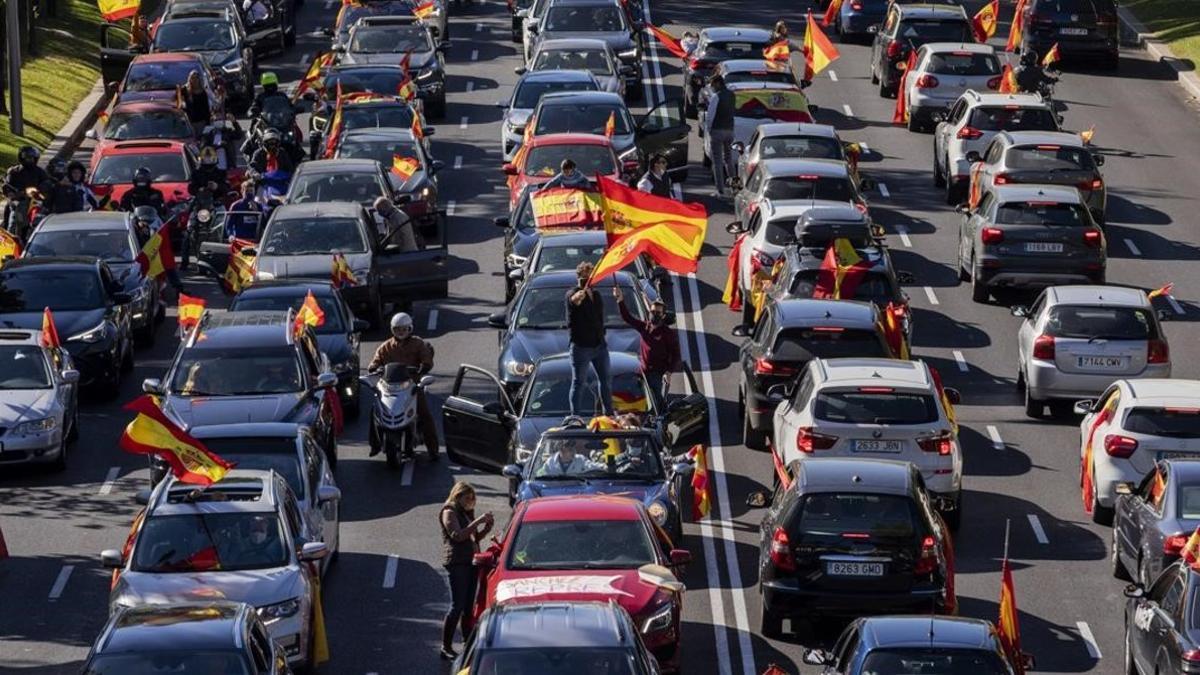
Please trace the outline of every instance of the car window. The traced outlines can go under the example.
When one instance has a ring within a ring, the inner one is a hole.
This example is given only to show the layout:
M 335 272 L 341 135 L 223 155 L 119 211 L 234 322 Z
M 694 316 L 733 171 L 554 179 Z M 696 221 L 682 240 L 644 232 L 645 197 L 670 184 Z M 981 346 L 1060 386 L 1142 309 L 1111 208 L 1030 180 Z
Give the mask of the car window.
M 209 348 L 195 347 L 184 350 L 174 368 L 170 391 L 172 395 L 195 396 L 216 396 L 294 393 L 304 389 L 300 364 L 294 348 L 287 345 L 267 347 Z
M 1038 0 L 1037 9 L 1043 12 L 1052 12 L 1058 14 L 1076 15 L 1083 17 L 1093 17 L 1102 12 L 1114 13 L 1111 2 L 1091 0 Z
M 944 52 L 931 54 L 926 70 L 930 73 L 940 75 L 967 76 L 983 76 L 999 74 L 1000 70 L 999 62 L 994 54 L 964 51 L 960 52 Z
M 939 420 L 939 408 L 934 396 L 926 394 L 896 392 L 887 387 L 870 388 L 866 387 L 855 390 L 822 390 L 817 393 L 813 414 L 817 419 L 831 422 L 851 424 L 926 424 Z
M 795 233 L 796 221 L 796 217 L 778 219 L 770 220 L 764 234 L 766 242 L 778 246 L 787 246 L 796 242 Z
M 874 329 L 869 330 L 837 327 L 807 327 L 785 329 L 780 332 L 771 351 L 774 359 L 782 361 L 808 361 L 814 358 L 873 357 L 887 358 L 891 355 L 885 352 L 885 347 Z
M 303 449 L 305 456 L 309 494 L 315 499 L 321 483 L 324 463 L 324 458 L 323 451 L 319 448 L 311 437 L 306 435 L 304 438 Z M 298 490 L 296 494 L 301 494 Z
M 167 21 L 160 24 L 154 32 L 154 51 L 173 52 L 204 51 L 224 51 L 236 48 L 236 37 L 232 24 L 225 21 Z
M 585 133 L 603 135 L 610 116 L 614 116 L 614 135 L 627 135 L 632 133 L 633 121 L 624 105 L 604 103 L 573 104 L 556 103 L 552 105 L 543 105 L 537 113 L 535 135 L 544 135 L 562 133 Z
M 574 161 L 579 172 L 591 178 L 597 174 L 610 175 L 617 173 L 615 157 L 609 145 L 583 144 L 556 144 L 554 145 L 543 145 L 531 148 L 526 157 L 524 172 L 525 176 L 551 177 L 558 173 L 562 162 L 569 157 Z
M 787 84 L 796 84 L 796 79 L 790 71 L 785 69 L 776 69 L 772 70 L 744 71 L 736 71 L 728 72 L 723 76 L 727 84 L 743 83 L 748 82 L 761 82 Z
M 762 345 L 766 342 L 767 338 L 773 334 L 775 321 L 775 310 L 774 305 L 769 305 L 758 323 L 754 332 L 753 340 L 758 344 Z
M 520 523 L 511 543 L 506 566 L 513 570 L 632 569 L 657 562 L 654 544 L 641 520 L 617 520 L 524 521 Z
M 606 249 L 606 245 L 602 242 L 592 245 L 576 246 L 547 245 L 545 237 L 534 265 L 533 273 L 538 273 L 550 271 L 575 270 L 578 264 L 585 261 L 595 263 L 599 261 Z
M 361 159 L 371 159 L 379 162 L 390 169 L 396 156 L 417 159 L 422 165 L 422 170 L 424 163 L 424 154 L 421 143 L 406 139 L 391 140 L 348 138 L 339 147 L 336 154 L 336 158 Z
M 524 416 L 536 416 L 561 417 L 572 414 L 569 399 L 570 373 L 565 371 L 552 376 L 537 374 L 527 386 L 527 394 L 525 399 Z M 621 412 L 650 411 L 651 401 L 643 377 L 635 371 L 613 375 L 612 388 L 615 406 Z M 600 410 L 598 384 L 593 371 L 589 371 L 582 397 L 582 410 Z
M 326 202 L 331 201 L 347 201 L 362 204 L 369 204 L 381 196 L 388 196 L 388 192 L 376 171 L 362 172 L 319 173 L 297 176 L 289 190 L 288 199 L 290 203 Z M 288 222 L 289 228 L 293 226 L 293 222 Z M 322 217 L 320 221 L 329 220 Z
M 1117 340 L 1142 340 L 1158 337 L 1151 315 L 1145 310 L 1138 308 L 1107 306 L 1082 306 L 1058 305 L 1051 308 L 1044 328 L 1045 333 L 1054 337 L 1088 339 L 1099 338 Z
M 889 648 L 872 650 L 865 658 L 862 673 L 887 673 L 891 675 L 922 675 L 928 673 L 937 673 L 941 675 L 1006 675 L 1012 671 L 995 650 L 939 647 L 924 647 L 920 648 Z
M 762 184 L 764 173 L 761 171 L 753 171 L 749 178 L 745 187 L 746 191 L 751 194 L 757 194 Z
M 1010 147 L 1005 158 L 1006 167 L 1011 170 L 1048 171 L 1091 171 L 1096 168 L 1090 151 L 1082 148 L 1053 145 L 1032 145 Z
M 966 37 L 969 33 L 966 22 L 959 20 L 908 19 L 901 22 L 896 35 L 897 39 L 905 42 L 915 47 L 934 42 L 960 42 L 970 40 Z
M 145 167 L 150 171 L 153 183 L 170 183 L 187 182 L 189 175 L 187 163 L 183 153 L 167 153 L 163 152 L 145 153 L 132 154 L 110 154 L 103 157 L 99 162 L 92 176 L 91 183 L 102 185 L 131 183 L 134 173 L 138 168 Z
M 607 675 L 633 675 L 644 671 L 635 670 L 632 651 L 627 648 L 572 647 L 568 648 L 554 647 L 486 649 L 480 649 L 473 666 L 468 671 L 472 673 L 521 674 L 583 674 L 595 672 Z
M 241 655 L 235 652 L 225 652 L 219 651 L 209 652 L 191 649 L 184 651 L 156 650 L 132 654 L 126 653 L 100 654 L 84 669 L 84 675 L 118 675 L 172 673 L 221 673 L 225 675 L 248 675 L 247 666 Z
M 198 64 L 194 61 L 172 61 L 156 62 L 152 61 L 136 62 L 130 65 L 125 78 L 123 89 L 132 92 L 173 90 L 178 86 L 184 85 L 190 72 L 195 69 Z
M 896 298 L 888 277 L 883 271 L 871 271 L 866 274 L 854 290 L 853 298 L 841 298 L 872 302 L 878 305 L 885 305 Z M 793 280 L 789 293 L 795 297 L 806 298 L 811 298 L 817 286 L 819 270 L 812 269 L 799 272 Z
M 997 224 L 1022 225 L 1036 225 L 1058 227 L 1091 227 L 1091 221 L 1085 208 L 1079 204 L 1047 202 L 1028 202 L 1022 201 L 1002 203 L 998 208 L 994 220 Z
M 527 287 L 521 294 L 514 312 L 515 317 L 513 324 L 517 329 L 532 330 L 558 330 L 566 328 L 566 296 L 569 286 L 545 286 L 543 287 Z M 622 328 L 626 327 L 616 302 L 610 296 L 603 301 L 606 328 Z M 626 297 L 626 307 L 638 320 L 643 318 L 640 304 L 632 300 L 636 294 L 641 292 L 625 279 L 618 284 Z
M 278 518 L 274 513 L 228 512 L 147 517 L 137 539 L 131 569 L 141 572 L 159 573 L 248 570 L 285 566 L 289 560 Z
M 132 248 L 128 230 L 98 230 L 87 229 L 83 230 L 37 230 L 26 246 L 26 256 L 76 256 L 97 257 L 107 262 L 134 262 L 137 252 Z
M 778 158 L 808 158 L 840 160 L 844 158 L 842 146 L 838 139 L 834 138 L 818 136 L 800 136 L 794 137 L 772 136 L 762 140 L 760 148 L 760 158 L 764 160 Z
M 387 53 L 426 52 L 433 51 L 434 47 L 430 39 L 428 30 L 420 23 L 410 25 L 396 25 L 360 27 L 353 31 L 349 51 L 359 53 Z
M 849 201 L 855 197 L 854 189 L 848 177 L 833 177 L 810 175 L 798 175 L 796 176 L 775 176 L 770 179 L 764 191 L 763 198 L 775 200 L 812 200 Z
M 283 510 L 287 524 L 293 540 L 298 542 L 304 538 L 304 520 L 298 508 L 295 498 L 289 491 L 285 491 L 282 496 Z
M 660 453 L 649 436 L 607 436 L 603 434 L 594 434 L 586 437 L 575 436 L 543 438 L 530 459 L 533 477 L 540 479 L 552 479 L 560 477 L 575 477 L 660 480 L 666 477 Z
M 1155 407 L 1139 406 L 1129 410 L 1122 426 L 1127 432 L 1175 438 L 1193 439 L 1200 438 L 1200 407 Z
M 590 80 L 575 80 L 577 81 L 563 82 L 523 81 L 517 89 L 511 107 L 518 109 L 532 109 L 536 107 L 543 95 L 547 93 L 571 91 L 596 91 L 596 85 Z M 544 70 L 550 68 L 535 64 L 534 70 Z
M 535 71 L 550 70 L 576 70 L 587 71 L 599 76 L 607 77 L 613 75 L 613 67 L 606 52 L 598 49 L 556 49 L 540 51 L 537 56 L 531 69 Z M 558 91 L 563 89 L 552 89 Z
M 185 114 L 176 110 L 169 111 L 140 111 L 136 113 L 125 112 L 112 114 L 104 127 L 103 138 L 110 140 L 184 139 L 190 140 L 194 137 L 194 131 L 188 122 Z
M 1161 602 L 1171 585 L 1180 575 L 1180 570 L 1187 568 L 1175 567 L 1170 567 L 1163 571 L 1147 592 L 1147 598 L 1157 602 Z
M 401 128 L 411 128 L 414 113 L 408 105 L 346 105 L 343 109 L 343 130 L 351 130 L 363 128 L 380 128 L 384 127 Z
M 1160 602 L 1161 608 L 1169 615 L 1175 615 L 1180 606 L 1185 586 L 1185 580 L 1181 577 L 1176 577 L 1169 586 Z
M 29 268 L 0 271 L 0 312 L 41 312 L 46 306 L 57 312 L 90 310 L 105 306 L 107 295 L 100 278 L 94 270 L 58 270 Z M 70 336 L 63 335 L 64 340 Z
M 979 106 L 972 111 L 968 125 L 982 131 L 1021 131 L 1032 130 L 1053 131 L 1059 129 L 1054 113 L 1042 107 L 1032 108 L 1024 108 L 1015 106 L 1003 107 Z
M 834 656 L 836 668 L 844 672 L 849 669 L 849 661 L 853 658 L 858 641 L 858 630 L 856 626 L 845 630 L 834 647 L 832 652 Z
M 841 543 L 847 539 L 858 539 L 877 542 L 882 540 L 897 541 L 914 539 L 919 530 L 916 508 L 909 497 L 886 494 L 856 493 L 818 493 L 804 496 L 795 529 L 802 545 L 818 545 L 831 542 Z
M 231 307 L 229 311 L 280 311 L 297 310 L 303 303 L 305 299 L 304 295 L 285 296 L 281 295 L 253 295 L 237 297 Z M 317 335 L 338 334 L 346 332 L 340 307 L 332 296 L 322 296 L 314 295 L 320 308 L 324 314 L 325 320 L 323 324 L 314 328 Z
M 330 255 L 334 251 L 345 253 L 367 253 L 367 244 L 358 220 L 353 218 L 315 217 L 311 219 L 272 219 L 263 235 L 260 253 L 268 256 L 309 255 Z
M 801 377 L 798 385 L 793 394 L 792 403 L 793 407 L 798 409 L 805 407 L 812 396 L 815 385 L 813 379 L 807 369 Z
M 0 390 L 51 389 L 52 382 L 45 354 L 41 347 L 33 345 L 0 345 Z
M 761 58 L 763 49 L 767 44 L 763 42 L 740 40 L 742 41 L 709 41 L 703 47 L 697 58 L 712 60 L 723 60 L 743 58 Z
M 602 6 L 552 6 L 547 13 L 544 22 L 544 30 L 550 32 L 618 32 L 627 30 L 624 14 L 619 6 L 612 5 Z

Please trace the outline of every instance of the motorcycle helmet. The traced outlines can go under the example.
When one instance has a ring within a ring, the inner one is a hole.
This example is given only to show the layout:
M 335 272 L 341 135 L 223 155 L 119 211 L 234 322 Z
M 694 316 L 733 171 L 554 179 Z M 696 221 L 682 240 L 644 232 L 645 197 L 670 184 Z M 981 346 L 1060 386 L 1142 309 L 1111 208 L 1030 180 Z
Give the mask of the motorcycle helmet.
M 391 318 L 390 327 L 392 334 L 398 338 L 404 338 L 411 334 L 413 329 L 413 322 L 412 317 L 407 313 L 401 312 L 396 314 Z
M 70 180 L 77 183 L 83 181 L 86 174 L 86 169 L 82 162 L 75 160 L 67 164 L 67 175 Z
M 149 168 L 144 166 L 138 168 L 133 175 L 132 182 L 135 187 L 143 186 L 144 187 L 149 187 L 152 182 L 152 175 Z
M 40 153 L 34 146 L 26 145 L 20 148 L 18 152 L 18 161 L 21 166 L 29 168 L 36 165 L 40 158 Z
M 53 159 L 47 166 L 47 170 L 50 176 L 56 181 L 58 181 L 65 177 L 67 172 L 67 165 L 65 161 L 61 159 Z
M 199 161 L 201 165 L 208 166 L 216 165 L 218 162 L 218 154 L 216 148 L 210 146 L 206 146 L 199 152 Z
M 274 129 L 268 129 L 263 133 L 262 140 L 264 146 L 274 147 L 278 146 L 281 141 L 281 137 L 278 131 Z
M 260 84 L 267 93 L 273 93 L 277 90 L 279 82 L 277 74 L 268 70 L 267 72 L 263 72 L 260 78 Z
M 1021 66 L 1033 66 L 1038 60 L 1037 54 L 1032 48 L 1026 48 L 1022 53 L 1020 59 Z
M 134 217 L 135 225 L 148 229 L 158 218 L 157 210 L 150 206 L 140 206 L 135 208 L 133 215 Z

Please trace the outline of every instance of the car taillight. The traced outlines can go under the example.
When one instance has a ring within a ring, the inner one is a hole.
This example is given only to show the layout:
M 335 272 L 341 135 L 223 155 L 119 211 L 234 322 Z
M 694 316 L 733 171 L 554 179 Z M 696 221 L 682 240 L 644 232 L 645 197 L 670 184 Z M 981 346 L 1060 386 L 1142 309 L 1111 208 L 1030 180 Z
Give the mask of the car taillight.
M 808 454 L 812 453 L 816 450 L 826 450 L 832 448 L 836 443 L 837 437 L 817 433 L 813 432 L 812 427 L 800 427 L 797 432 L 796 441 L 797 449 L 801 452 Z
M 1103 241 L 1103 237 L 1101 232 L 1097 230 L 1088 230 L 1084 232 L 1083 237 L 1084 244 L 1091 247 L 1100 247 Z
M 1004 233 L 1002 229 L 991 227 L 986 227 L 981 230 L 981 240 L 983 244 L 988 245 L 998 244 L 1004 241 Z
M 851 10 L 856 11 L 862 11 L 864 5 L 857 0 L 855 0 L 850 3 Z
M 771 561 L 777 570 L 789 572 L 795 571 L 796 567 L 795 560 L 790 549 L 790 542 L 787 532 L 781 527 L 776 527 L 773 533 L 768 553 Z
M 953 444 L 953 439 L 952 434 L 948 431 L 943 431 L 937 434 L 920 438 L 916 441 L 923 452 L 935 452 L 939 455 L 946 456 L 952 454 Z
M 755 373 L 759 375 L 771 375 L 788 376 L 797 374 L 797 369 L 793 367 L 779 365 L 765 358 L 761 357 L 755 360 Z
M 1129 458 L 1138 447 L 1137 439 L 1115 434 L 1107 434 L 1104 439 L 1104 449 L 1109 456 L 1120 458 Z
M 991 90 L 999 90 L 1002 79 L 1000 76 L 997 76 L 988 80 L 986 84 L 987 88 Z
M 993 183 L 996 185 L 1004 185 L 1014 183 L 1018 181 L 1013 180 L 1009 175 L 1001 173 L 1002 174 L 996 174 L 993 179 Z
M 1093 191 L 1102 189 L 1104 187 L 1103 180 L 1099 178 L 1095 178 L 1095 179 L 1084 181 L 1077 184 L 1077 189 L 1084 191 Z
M 913 573 L 918 576 L 931 574 L 936 570 L 938 565 L 937 552 L 937 543 L 933 536 L 927 536 L 923 539 L 920 556 L 915 563 Z
M 889 58 L 894 59 L 900 57 L 903 52 L 903 46 L 898 42 L 893 42 L 888 45 L 886 53 Z
M 1055 337 L 1043 334 L 1034 339 L 1032 357 L 1041 360 L 1055 360 Z
M 939 84 L 937 78 L 932 75 L 927 74 L 923 74 L 916 80 L 915 87 L 922 89 L 926 89 L 937 88 Z
M 1147 352 L 1147 362 L 1151 364 L 1163 364 L 1169 362 L 1169 347 L 1165 341 L 1158 339 L 1152 339 L 1148 341 Z
M 965 126 L 957 132 L 956 136 L 958 139 L 973 140 L 980 138 L 984 133 L 980 130 L 969 126 Z
M 1163 554 L 1170 556 L 1179 555 L 1189 538 L 1189 534 L 1176 534 L 1165 538 L 1163 544 Z

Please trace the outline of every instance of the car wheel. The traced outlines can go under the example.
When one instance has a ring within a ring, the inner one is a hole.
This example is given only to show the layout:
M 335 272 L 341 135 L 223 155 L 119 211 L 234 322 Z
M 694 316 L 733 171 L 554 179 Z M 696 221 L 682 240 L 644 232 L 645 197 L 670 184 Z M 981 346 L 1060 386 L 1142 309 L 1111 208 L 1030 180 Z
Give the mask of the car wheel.
M 1032 419 L 1041 419 L 1045 408 L 1045 401 L 1034 398 L 1030 395 L 1028 384 L 1026 382 L 1023 388 L 1024 396 L 1024 406 L 1026 416 Z
M 68 446 L 69 445 L 67 437 L 64 437 L 60 444 L 59 453 L 57 457 L 50 466 L 51 471 L 58 473 L 66 470 L 67 466 Z
M 760 631 L 763 636 L 769 639 L 782 639 L 783 635 L 782 618 L 768 609 L 764 597 L 760 612 Z
M 446 111 L 446 100 L 444 95 L 440 99 L 433 102 L 425 108 L 428 118 L 440 120 L 445 119 Z
M 1103 62 L 1103 69 L 1110 71 L 1115 71 L 1119 69 L 1120 60 L 1119 51 L 1108 56 Z
M 990 296 L 989 290 L 979 277 L 977 262 L 972 255 L 971 274 L 971 292 L 973 301 L 979 303 L 986 303 Z
M 698 119 L 698 110 L 696 106 L 697 105 L 685 103 L 684 108 L 685 117 L 689 119 Z
M 955 509 L 949 512 L 942 514 L 942 518 L 951 531 L 957 533 L 961 524 L 962 518 L 963 501 L 961 489 L 955 497 Z
M 1105 507 L 1100 504 L 1098 500 L 1098 492 L 1094 487 L 1092 502 L 1092 511 L 1091 518 L 1094 523 L 1107 526 L 1111 526 L 1114 518 L 1114 509 L 1111 507 Z M 1093 475 L 1093 485 L 1096 485 L 1094 474 Z
M 1052 417 L 1059 418 L 1068 418 L 1074 416 L 1073 407 L 1073 403 L 1069 401 L 1054 400 L 1049 403 L 1049 406 Z
M 908 116 L 908 120 L 906 124 L 906 127 L 909 132 L 916 133 L 921 133 L 924 129 L 924 124 L 920 121 L 919 116 L 916 112 L 910 112 Z
M 874 63 L 871 68 L 870 79 L 871 84 L 879 84 L 879 78 L 876 71 Z
M 761 451 L 766 449 L 766 435 L 762 432 L 754 430 L 750 422 L 748 411 L 743 408 L 743 441 L 745 446 L 749 449 Z
M 1113 527 L 1110 540 L 1110 566 L 1113 577 L 1119 580 L 1127 581 L 1131 580 L 1130 574 L 1120 559 L 1118 544 L 1118 529 Z
M 954 183 L 951 179 L 948 168 L 943 179 L 945 187 L 945 200 L 948 205 L 957 206 L 961 201 L 961 196 L 962 188 Z
M 78 416 L 78 412 L 75 412 L 70 421 L 70 427 L 66 438 L 68 442 L 73 442 L 77 441 L 79 437 Z

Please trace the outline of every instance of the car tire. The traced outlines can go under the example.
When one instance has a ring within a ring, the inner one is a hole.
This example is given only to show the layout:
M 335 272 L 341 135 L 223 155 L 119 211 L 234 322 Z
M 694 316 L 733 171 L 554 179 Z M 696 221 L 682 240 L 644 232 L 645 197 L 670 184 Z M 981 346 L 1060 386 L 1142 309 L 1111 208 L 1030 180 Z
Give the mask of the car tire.
M 879 78 L 875 70 L 874 63 L 871 68 L 870 79 L 871 84 L 879 84 Z
M 945 193 L 945 200 L 948 205 L 952 206 L 956 206 L 962 201 L 960 196 L 962 191 L 961 187 L 955 184 L 950 178 L 948 168 L 944 177 Z
M 1120 56 L 1118 51 L 1109 55 L 1103 60 L 1102 65 L 1103 69 L 1111 72 L 1119 70 L 1120 60 Z
M 1029 388 L 1026 382 L 1023 389 L 1025 415 L 1032 419 L 1042 419 L 1045 406 L 1045 401 L 1038 399 L 1032 397 L 1029 392 Z
M 68 451 L 69 442 L 67 437 L 64 437 L 60 444 L 58 457 L 50 464 L 50 471 L 57 473 L 61 473 L 67 469 Z
M 1106 526 L 1111 526 L 1114 519 L 1114 507 L 1105 507 L 1100 504 L 1098 500 L 1098 492 L 1093 488 L 1092 511 L 1091 518 L 1094 523 Z M 1095 478 L 1093 474 L 1093 485 L 1096 485 Z
M 747 448 L 752 450 L 761 451 L 766 449 L 766 435 L 762 432 L 754 430 L 750 422 L 748 411 L 745 405 L 745 397 L 739 396 L 741 403 L 743 422 L 743 443 Z
M 1053 400 L 1049 404 L 1050 412 L 1052 417 L 1062 419 L 1072 417 L 1074 414 L 1072 402 L 1068 401 Z
M 906 124 L 906 127 L 909 132 L 916 133 L 920 133 L 924 131 L 924 126 L 915 112 L 910 112 L 908 116 L 908 120 Z
M 762 597 L 763 602 L 760 611 L 760 633 L 765 638 L 778 640 L 783 638 L 783 619 L 773 612 L 769 611 L 766 605 L 765 597 Z
M 698 110 L 696 106 L 697 105 L 685 103 L 684 110 L 685 118 L 690 119 L 698 119 Z
M 1119 580 L 1126 581 L 1131 581 L 1131 576 L 1123 563 L 1121 562 L 1118 551 L 1118 530 L 1114 527 L 1111 532 L 1110 543 L 1110 567 L 1113 577 Z
M 891 90 L 884 81 L 880 80 L 879 82 L 878 91 L 880 98 L 890 98 L 894 95 Z
M 972 301 L 986 304 L 990 296 L 989 289 L 978 276 L 977 262 L 972 255 L 970 278 Z
M 942 514 L 942 518 L 951 531 L 957 533 L 959 530 L 962 520 L 962 512 L 963 506 L 962 491 L 960 490 L 955 498 L 955 504 L 956 508 L 952 511 Z
M 446 115 L 447 105 L 445 96 L 443 95 L 440 99 L 433 102 L 425 108 L 428 118 L 439 120 L 444 120 Z

